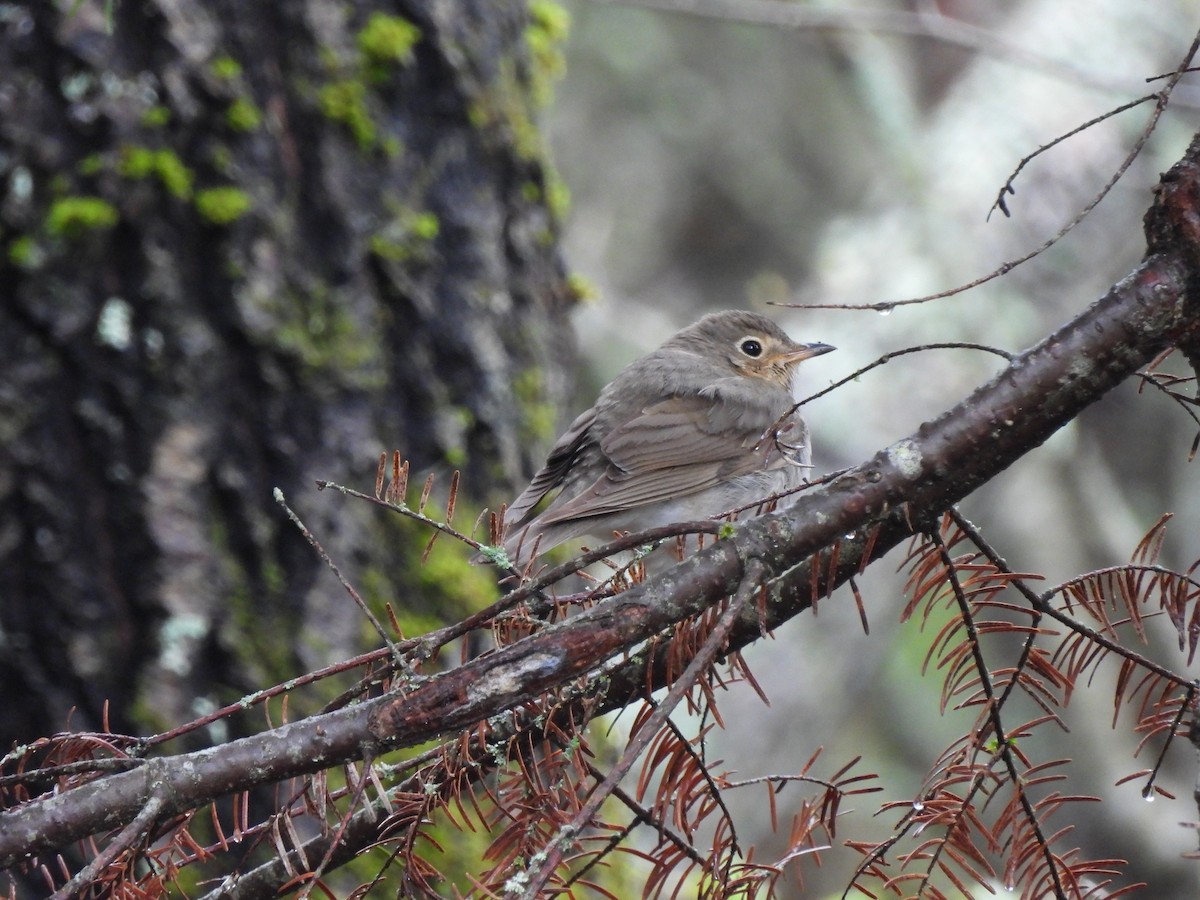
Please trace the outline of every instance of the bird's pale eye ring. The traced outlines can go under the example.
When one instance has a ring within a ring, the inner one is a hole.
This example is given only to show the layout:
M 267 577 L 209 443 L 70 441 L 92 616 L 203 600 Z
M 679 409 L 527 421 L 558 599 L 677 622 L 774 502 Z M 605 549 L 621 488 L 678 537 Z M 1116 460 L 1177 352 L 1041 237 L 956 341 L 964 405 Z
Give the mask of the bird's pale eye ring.
M 762 344 L 759 340 L 748 337 L 742 339 L 739 343 L 739 348 L 742 353 L 751 358 L 757 358 L 761 356 L 763 352 L 763 348 Z

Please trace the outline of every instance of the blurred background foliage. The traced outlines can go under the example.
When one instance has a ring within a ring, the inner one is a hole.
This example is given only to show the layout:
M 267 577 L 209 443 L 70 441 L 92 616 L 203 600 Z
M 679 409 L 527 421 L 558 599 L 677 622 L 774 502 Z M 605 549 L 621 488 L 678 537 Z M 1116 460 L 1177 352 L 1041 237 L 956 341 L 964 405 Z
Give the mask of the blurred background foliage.
M 76 688 L 36 700 L 55 724 L 84 697 L 113 697 L 114 667 L 96 646 L 120 613 L 139 624 L 128 645 L 159 650 L 114 713 L 155 728 L 343 656 L 374 639 L 267 497 L 281 483 L 375 607 L 399 596 L 406 631 L 461 614 L 493 587 L 447 540 L 417 569 L 424 534 L 307 492 L 314 476 L 370 486 L 376 454 L 400 443 L 421 470 L 462 467 L 476 489 L 505 494 L 545 447 L 619 367 L 709 309 L 766 308 L 796 337 L 840 347 L 802 370 L 804 395 L 888 352 L 935 341 L 976 341 L 1015 351 L 1034 343 L 1125 275 L 1143 253 L 1140 225 L 1153 185 L 1194 133 L 1200 90 L 1185 80 L 1145 151 L 1099 208 L 1052 250 L 965 295 L 889 313 L 782 309 L 770 303 L 870 304 L 939 291 L 980 276 L 1040 245 L 1090 201 L 1114 172 L 1150 116 L 1145 105 L 1087 130 L 1035 160 L 1017 180 L 1011 219 L 986 213 L 1021 157 L 1086 121 L 1153 89 L 1144 79 L 1174 69 L 1197 22 L 1195 0 L 939 0 L 797 3 L 780 0 L 653 0 L 676 11 L 593 0 L 531 0 L 532 28 L 508 6 L 508 40 L 521 34 L 533 60 L 528 74 L 485 73 L 474 99 L 439 74 L 442 59 L 395 26 L 382 35 L 365 1 L 348 17 L 328 3 L 227 6 L 240 46 L 209 45 L 222 4 L 118 4 L 114 30 L 96 3 L 61 18 L 34 4 L 0 4 L 10 46 L 45 70 L 42 46 L 58 48 L 66 71 L 109 69 L 114 48 L 131 53 L 131 72 L 204 39 L 162 96 L 133 80 L 101 113 L 103 157 L 84 157 L 74 174 L 119 204 L 63 202 L 55 144 L 11 116 L 9 142 L 37 161 L 36 203 L 7 214 L 45 217 L 53 236 L 114 231 L 131 259 L 151 261 L 146 279 L 97 234 L 91 255 L 39 260 L 38 242 L 9 234 L 7 278 L 24 287 L 28 321 L 109 375 L 148 371 L 165 384 L 158 412 L 60 370 L 3 385 L 8 409 L 33 394 L 54 411 L 44 439 L 61 456 L 63 419 L 86 437 L 127 421 L 150 448 L 137 471 L 66 464 L 47 451 L 0 475 L 4 493 L 33 485 L 65 535 L 89 510 L 117 551 L 108 568 L 132 585 L 106 594 L 86 544 L 58 554 L 83 573 L 62 590 L 21 589 L 30 605 L 58 597 L 83 626 L 69 650 L 88 665 Z M 745 653 L 773 705 L 764 708 L 745 685 L 732 688 L 708 750 L 742 777 L 796 771 L 823 745 L 827 775 L 858 754 L 886 787 L 845 817 L 837 838 L 883 839 L 897 815 L 872 818 L 877 800 L 911 801 L 931 760 L 971 722 L 938 710 L 939 673 L 919 674 L 932 632 L 897 622 L 904 602 L 898 552 L 860 579 L 872 631 L 865 635 L 850 595 L 840 594 Z M 1163 512 L 1175 512 L 1163 563 L 1185 569 L 1200 551 L 1192 424 L 1172 403 L 1129 382 L 963 505 L 1016 569 L 1058 579 L 1122 561 Z M 1154 745 L 1135 760 L 1128 709 L 1111 729 L 1113 671 L 1074 697 L 1067 735 L 1044 729 L 1022 749 L 1039 758 L 1074 757 L 1068 791 L 1105 799 L 1062 816 L 1090 857 L 1125 856 L 1158 897 L 1197 896 L 1193 836 L 1195 759 L 1177 748 L 1160 783 L 1181 799 L 1149 805 L 1121 776 L 1153 763 Z M 818 474 L 856 463 L 946 409 L 999 367 L 996 356 L 944 349 L 905 357 L 808 406 Z M 153 205 L 193 191 L 176 145 L 249 186 L 195 191 L 196 214 L 164 255 Z M 87 133 L 96 109 L 68 89 L 106 80 L 55 78 L 67 103 L 3 86 L 0 101 L 32 97 L 24 110 L 65 134 Z M 415 134 L 437 114 L 460 130 L 407 157 L 364 116 L 364 92 L 394 51 L 395 83 L 371 87 L 372 109 Z M 763 862 L 776 856 L 760 792 L 738 794 L 740 839 Z M 289 96 L 305 165 L 330 177 L 298 179 L 276 144 L 284 129 L 260 94 Z M 840 848 L 806 870 L 807 896 L 839 895 L 857 858 Z M 154 512 L 143 535 L 110 510 L 100 511 L 63 472 L 102 481 L 136 513 Z M 559 326 L 584 283 L 592 298 L 573 314 L 586 369 L 573 404 L 560 404 L 574 347 Z M 251 71 L 285 49 L 309 74 L 264 90 Z M 6 674 L 36 675 L 47 645 L 10 643 Z M 1 543 L 12 560 L 44 534 L 27 509 Z M 471 25 L 444 4 L 412 4 L 443 38 Z M 163 104 L 219 110 L 219 142 Z M 426 196 L 421 164 L 450 160 L 449 193 Z M 43 349 L 15 327 L 4 333 L 10 364 Z M 558 292 L 557 220 L 562 210 L 572 290 Z M 228 348 L 265 351 L 255 379 L 225 359 Z M 54 295 L 34 276 L 42 272 L 95 280 Z M 1184 670 L 1166 626 L 1147 653 Z M 138 358 L 116 345 L 128 318 L 147 345 Z M 536 106 L 558 171 L 542 178 Z M 248 338 L 230 342 L 209 320 L 227 316 Z M 825 28 L 777 25 L 788 17 L 823 17 Z M 468 209 L 491 185 L 504 188 L 481 213 Z M 266 201 L 286 201 L 286 217 L 251 212 Z M 498 4 L 467 2 L 476 17 L 498 17 Z M 445 283 L 476 271 L 488 290 Z M 340 48 L 340 55 L 302 54 L 300 43 Z M 0 161 L 18 172 L 30 162 L 15 151 Z M 783 826 L 797 789 L 778 798 Z M 187 364 L 158 365 L 163 345 Z M 96 710 L 79 709 L 72 725 L 84 728 Z M 6 609 L 19 610 L 11 571 Z
M 546 122 L 557 166 L 572 198 L 563 238 L 568 265 L 593 286 L 594 296 L 574 317 L 589 370 L 576 407 L 622 365 L 707 310 L 779 303 L 864 304 L 925 295 L 972 280 L 1038 247 L 1096 196 L 1134 143 L 1152 111 L 1147 104 L 1090 128 L 1034 160 L 1016 181 L 1009 219 L 988 209 L 1022 157 L 1088 120 L 1157 88 L 1145 79 L 1175 69 L 1197 23 L 1195 4 L 1180 0 L 1135 5 L 1118 0 L 943 0 L 801 3 L 678 2 L 649 4 L 572 0 L 566 74 Z M 850 595 L 844 592 L 746 653 L 773 706 L 761 707 L 743 686 L 723 706 L 729 728 L 714 735 L 710 749 L 741 777 L 795 771 L 822 745 L 830 771 L 856 754 L 884 778 L 886 800 L 912 799 L 929 764 L 970 720 L 938 713 L 939 673 L 919 674 L 937 625 L 898 624 L 903 578 L 896 553 L 862 579 L 872 633 L 864 635 Z M 1195 429 L 1173 404 L 1127 383 L 963 505 L 1018 570 L 1045 574 L 1048 585 L 1090 569 L 1122 562 L 1163 512 L 1174 512 L 1163 563 L 1185 569 L 1200 553 L 1196 466 L 1186 461 Z M 1185 79 L 1147 148 L 1097 209 L 1056 246 L 1001 278 L 953 298 L 890 312 L 768 309 L 797 339 L 829 341 L 840 350 L 801 369 L 800 395 L 811 393 L 885 352 L 936 341 L 973 341 L 1019 352 L 1101 295 L 1144 254 L 1140 222 L 1159 174 L 1176 159 L 1195 130 L 1200 84 Z M 1178 824 L 1198 816 L 1190 797 L 1195 761 L 1180 745 L 1163 784 L 1181 799 L 1147 805 L 1136 782 L 1114 788 L 1115 780 L 1153 762 L 1154 746 L 1135 759 L 1130 710 L 1111 728 L 1115 668 L 1072 701 L 1068 734 L 1046 730 L 1026 748 L 1044 758 L 1073 757 L 1069 790 L 1101 796 L 1105 804 L 1077 808 L 1073 836 L 1091 856 L 1129 857 L 1134 878 L 1148 880 L 1158 896 L 1196 896 L 1194 833 Z M 1000 367 L 998 358 L 978 352 L 941 350 L 907 356 L 808 406 L 818 474 L 856 463 L 950 406 Z M 852 851 L 836 850 L 821 871 L 809 866 L 809 897 L 844 886 Z M 898 814 L 873 818 L 861 807 L 837 837 L 884 836 Z M 951 39 L 871 29 L 872 17 L 892 15 Z M 1174 636 L 1164 627 L 1149 652 L 1183 671 Z M 828 29 L 768 24 L 793 14 L 841 23 Z M 762 810 L 762 794 L 745 793 L 746 809 Z M 740 836 L 747 845 L 771 839 L 753 831 Z

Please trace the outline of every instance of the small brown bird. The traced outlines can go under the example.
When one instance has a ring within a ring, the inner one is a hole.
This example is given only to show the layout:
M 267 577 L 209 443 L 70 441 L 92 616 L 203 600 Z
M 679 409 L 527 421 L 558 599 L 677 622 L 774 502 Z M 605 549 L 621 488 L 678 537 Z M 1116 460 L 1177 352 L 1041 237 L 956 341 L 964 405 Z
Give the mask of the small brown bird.
M 551 450 L 547 462 L 506 512 L 504 550 L 517 567 L 564 541 L 587 534 L 607 539 L 616 531 L 638 530 L 713 516 L 799 485 L 812 461 L 807 423 L 795 412 L 770 434 L 768 430 L 793 407 L 792 378 L 798 362 L 836 349 L 824 343 L 797 343 L 766 317 L 746 311 L 731 310 L 710 314 L 672 337 L 656 350 L 626 366 L 601 392 L 593 407 L 579 416 Z M 559 494 L 540 513 L 534 510 L 555 489 Z

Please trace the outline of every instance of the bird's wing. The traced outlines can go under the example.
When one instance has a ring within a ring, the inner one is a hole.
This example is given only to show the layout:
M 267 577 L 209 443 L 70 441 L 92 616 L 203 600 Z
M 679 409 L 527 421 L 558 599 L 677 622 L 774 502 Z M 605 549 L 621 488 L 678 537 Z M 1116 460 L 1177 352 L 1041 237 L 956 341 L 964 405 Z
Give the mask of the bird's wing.
M 597 412 L 593 408 L 582 413 L 559 439 L 551 450 L 544 465 L 536 474 L 527 488 L 513 502 L 508 508 L 504 517 L 509 528 L 518 528 L 533 518 L 533 510 L 545 496 L 561 484 L 590 438 L 590 434 Z
M 787 463 L 770 440 L 755 448 L 774 419 L 770 410 L 715 396 L 692 396 L 670 398 L 644 408 L 640 414 L 612 429 L 599 443 L 599 449 L 608 464 L 596 480 L 575 496 L 553 504 L 539 517 L 538 524 L 544 527 L 568 520 L 617 512 L 702 491 L 736 476 Z

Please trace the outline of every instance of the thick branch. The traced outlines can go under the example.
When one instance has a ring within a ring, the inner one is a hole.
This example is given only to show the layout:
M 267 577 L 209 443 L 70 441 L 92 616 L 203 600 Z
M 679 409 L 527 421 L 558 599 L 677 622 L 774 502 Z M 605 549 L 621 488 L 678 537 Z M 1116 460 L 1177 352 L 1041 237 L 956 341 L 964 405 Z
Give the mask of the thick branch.
M 1199 280 L 1190 264 L 1200 256 L 1191 242 L 1200 213 L 1196 143 L 1165 179 L 1150 217 L 1153 256 L 1084 313 L 1023 355 L 958 406 L 784 512 L 760 517 L 668 572 L 563 623 L 429 680 L 413 683 L 393 695 L 205 751 L 150 761 L 144 766 L 0 814 L 0 866 L 10 866 L 22 856 L 129 823 L 152 797 L 161 798 L 164 818 L 223 795 L 361 757 L 366 750 L 416 745 L 443 733 L 459 731 L 582 675 L 733 592 L 753 559 L 774 583 L 767 625 L 772 627 L 810 604 L 812 582 L 803 560 L 854 532 L 881 525 L 873 557 L 903 539 L 912 522 L 928 520 L 1049 438 L 1057 429 L 1169 345 L 1194 345 L 1200 332 L 1189 286 Z M 847 551 L 819 585 L 822 590 L 853 573 L 859 562 Z M 761 624 L 748 613 L 736 639 L 740 645 L 757 633 Z

